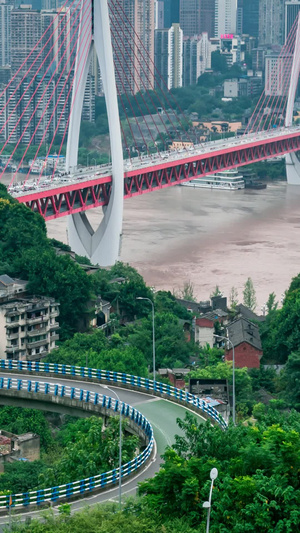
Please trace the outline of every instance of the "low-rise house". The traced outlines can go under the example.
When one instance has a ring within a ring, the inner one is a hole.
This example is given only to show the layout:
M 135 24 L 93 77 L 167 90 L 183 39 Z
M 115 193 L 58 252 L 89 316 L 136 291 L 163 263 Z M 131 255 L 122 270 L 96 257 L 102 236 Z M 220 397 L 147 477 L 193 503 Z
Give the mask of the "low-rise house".
M 228 385 L 228 381 L 224 379 L 205 379 L 191 378 L 189 381 L 189 392 L 202 399 L 205 400 L 208 405 L 218 410 L 220 412 L 227 422 L 229 420 L 230 412 L 229 389 Z
M 196 314 L 206 313 L 212 309 L 212 307 L 209 300 L 205 301 L 195 302 L 188 300 L 177 298 L 176 297 L 176 302 L 189 311 Z
M 27 281 L 12 278 L 5 274 L 0 276 L 0 302 L 8 299 L 12 296 L 20 297 L 26 293 L 26 289 Z
M 239 368 L 247 367 L 248 368 L 260 368 L 260 361 L 263 353 L 259 331 L 258 326 L 254 324 L 249 320 L 244 318 L 238 318 L 231 323 L 228 327 L 228 337 L 233 345 L 234 346 L 235 360 L 235 366 Z M 233 355 L 232 345 L 229 342 L 225 352 L 225 360 L 232 361 Z
M 195 342 L 198 342 L 200 346 L 204 347 L 208 344 L 212 348 L 215 343 L 215 336 L 214 338 L 215 331 L 215 323 L 217 322 L 222 325 L 226 325 L 228 322 L 228 312 L 221 309 L 216 309 L 207 313 L 206 313 L 199 318 L 196 318 L 195 323 Z
M 5 469 L 5 463 L 11 463 L 15 461 L 26 460 L 32 462 L 40 459 L 40 436 L 29 432 L 24 434 L 18 435 L 12 433 L 4 430 L 0 430 L 0 473 L 3 473 Z
M 158 374 L 163 377 L 168 378 L 173 386 L 180 389 L 185 389 L 185 377 L 190 371 L 190 369 L 186 368 L 180 368 L 170 369 L 166 368 L 164 369 L 160 369 L 158 370 Z

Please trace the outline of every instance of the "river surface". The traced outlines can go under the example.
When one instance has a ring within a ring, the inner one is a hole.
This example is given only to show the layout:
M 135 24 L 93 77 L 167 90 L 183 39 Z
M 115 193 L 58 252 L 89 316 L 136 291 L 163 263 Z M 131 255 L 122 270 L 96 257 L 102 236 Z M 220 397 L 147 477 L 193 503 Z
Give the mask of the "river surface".
M 219 190 L 194 189 L 187 187 L 177 186 L 125 200 L 124 205 L 124 218 L 121 260 L 129 263 L 141 273 L 148 285 L 153 286 L 157 289 L 178 290 L 189 280 L 193 285 L 195 297 L 199 300 L 207 299 L 217 284 L 227 297 L 233 285 L 238 291 L 241 303 L 244 284 L 248 277 L 252 278 L 256 292 L 259 312 L 271 292 L 275 292 L 279 301 L 283 292 L 288 288 L 292 277 L 300 273 L 300 187 L 288 186 L 286 182 L 269 183 L 266 190 L 223 191 Z M 66 227 L 66 217 L 47 223 L 49 236 L 67 242 Z M 93 226 L 98 222 L 101 211 L 92 209 L 88 214 Z

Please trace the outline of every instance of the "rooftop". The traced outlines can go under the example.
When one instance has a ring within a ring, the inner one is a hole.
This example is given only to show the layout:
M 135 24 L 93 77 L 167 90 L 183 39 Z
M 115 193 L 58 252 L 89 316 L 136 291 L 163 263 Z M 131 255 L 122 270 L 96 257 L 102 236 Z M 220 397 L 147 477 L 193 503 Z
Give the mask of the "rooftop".
M 239 345 L 244 342 L 246 342 L 254 347 L 258 350 L 262 351 L 261 341 L 258 326 L 254 324 L 249 320 L 244 318 L 238 318 L 229 325 L 228 328 L 229 337 L 234 347 Z
M 263 316 L 259 316 L 250 309 L 242 304 L 240 304 L 236 306 L 236 312 L 245 318 L 252 321 L 252 320 L 259 321 L 264 321 L 265 319 L 265 317 Z
M 202 317 L 199 318 L 205 318 L 209 320 L 216 320 L 220 318 L 225 318 L 228 316 L 228 312 L 224 311 L 221 309 L 214 309 L 216 310 L 210 311 L 200 316 Z
M 9 276 L 5 274 L 4 274 L 0 276 L 0 287 L 6 287 L 15 283 L 13 279 Z

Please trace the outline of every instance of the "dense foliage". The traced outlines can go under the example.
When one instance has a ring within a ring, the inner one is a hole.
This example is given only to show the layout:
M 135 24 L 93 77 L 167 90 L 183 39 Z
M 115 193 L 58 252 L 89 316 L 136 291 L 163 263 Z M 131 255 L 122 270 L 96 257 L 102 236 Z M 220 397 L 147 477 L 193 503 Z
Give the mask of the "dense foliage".
M 59 422 L 59 427 L 49 423 L 48 418 L 41 412 L 31 409 L 21 409 L 9 407 L 3 407 L 0 411 L 0 427 L 17 434 L 28 431 L 40 434 L 41 444 L 41 460 L 32 462 L 20 460 L 11 464 L 5 463 L 5 473 L 0 476 L 0 491 L 23 492 L 40 488 L 58 485 L 98 474 L 112 469 L 118 465 L 119 457 L 119 419 L 112 417 L 105 428 L 102 419 L 94 416 L 84 419 L 72 419 L 68 417 Z M 127 421 L 123 420 L 123 428 L 122 459 L 123 463 L 130 461 L 134 456 L 139 444 L 138 437 L 125 433 Z
M 5 472 L 0 477 L 0 492 L 14 493 L 17 494 L 33 490 L 38 487 L 38 478 L 46 471 L 47 467 L 42 460 L 30 462 L 28 461 L 19 461 L 11 463 L 7 463 L 5 466 Z
M 264 361 L 280 364 L 284 364 L 292 353 L 300 351 L 300 324 L 299 320 L 300 310 L 300 274 L 293 279 L 289 288 L 286 292 L 282 307 L 281 309 L 274 309 L 268 314 L 265 322 L 261 324 L 260 328 L 264 355 Z
M 62 452 L 59 458 L 45 471 L 39 476 L 39 486 L 49 487 L 71 482 L 77 479 L 81 479 L 111 470 L 118 465 L 119 457 L 119 422 L 118 417 L 113 417 L 109 419 L 108 424 L 104 430 L 103 419 L 94 416 L 85 419 L 81 419 L 74 422 L 70 422 L 59 435 L 59 442 L 62 446 Z M 138 437 L 134 435 L 129 435 L 125 433 L 122 444 L 122 462 L 125 463 L 133 459 L 136 450 L 138 445 Z M 126 421 L 123 421 L 123 428 L 126 428 Z
M 47 450 L 53 442 L 49 424 L 44 414 L 40 411 L 32 409 L 14 407 L 10 406 L 0 406 L 0 428 L 2 429 L 18 435 L 29 432 L 35 433 L 39 435 L 42 449 Z
M 285 413 L 257 404 L 254 410 L 255 419 L 249 420 L 247 424 L 229 427 L 225 432 L 208 424 L 199 424 L 194 416 L 188 412 L 184 421 L 177 420 L 183 432 L 182 436 L 177 436 L 175 444 L 165 452 L 163 466 L 153 479 L 149 479 L 140 485 L 140 498 L 124 503 L 123 513 L 117 513 L 115 506 L 96 506 L 70 516 L 69 506 L 61 506 L 61 517 L 55 519 L 52 514 L 46 514 L 43 523 L 34 520 L 29 526 L 15 525 L 15 531 L 37 533 L 74 533 L 81 531 L 92 533 L 130 533 L 142 531 L 148 533 L 205 533 L 207 510 L 203 508 L 203 502 L 207 500 L 210 488 L 210 469 L 218 468 L 218 477 L 215 481 L 212 500 L 210 531 L 214 533 L 293 533 L 299 530 L 300 524 L 299 500 L 300 496 L 300 438 L 300 415 L 294 411 Z M 72 432 L 61 437 L 72 446 Z
M 62 344 L 59 349 L 52 352 L 48 357 L 48 361 L 58 363 L 91 367 L 143 376 L 147 376 L 147 366 L 146 361 L 141 351 L 137 347 L 125 345 L 121 340 L 121 337 L 117 334 L 113 335 L 109 340 L 101 330 L 96 330 L 88 334 L 82 334 L 78 333 L 71 339 Z
M 41 216 L 30 211 L 27 207 L 13 199 L 8 195 L 4 186 L 0 185 L 0 274 L 7 274 L 29 280 L 28 289 L 33 294 L 54 297 L 60 304 L 60 320 L 61 329 L 60 334 L 62 338 L 66 338 L 76 332 L 78 321 L 87 310 L 87 304 L 91 296 L 92 286 L 91 280 L 80 267 L 67 256 L 58 256 L 51 242 L 47 239 L 45 223 Z
M 250 532 L 261 533 L 292 533 L 300 528 L 300 512 L 299 508 L 300 494 L 300 414 L 295 412 L 279 414 L 270 408 L 265 414 L 265 406 L 258 406 L 255 413 L 258 418 L 256 424 L 240 425 L 236 427 L 230 426 L 226 432 L 209 424 L 198 424 L 194 416 L 188 413 L 184 421 L 178 421 L 180 427 L 184 432 L 184 436 L 177 436 L 175 445 L 166 451 L 164 458 L 165 462 L 163 467 L 155 477 L 141 484 L 140 493 L 145 494 L 147 505 L 156 512 L 165 517 L 184 517 L 190 525 L 205 523 L 206 513 L 201 504 L 207 499 L 210 485 L 209 476 L 212 467 L 218 468 L 219 476 L 215 483 L 211 519 L 211 532 L 236 533 Z
M 20 524 L 16 516 L 13 526 L 13 531 L 20 533 L 126 533 L 204 533 L 202 526 L 199 528 L 190 527 L 184 519 L 163 519 L 154 512 L 150 514 L 148 508 L 144 506 L 142 502 L 136 501 L 126 507 L 125 511 L 120 514 L 117 510 L 116 505 L 112 504 L 99 506 L 87 507 L 71 516 L 68 513 L 68 508 L 60 507 L 61 512 L 59 517 L 55 517 L 52 511 L 47 512 L 43 514 L 43 521 L 32 520 L 29 525 Z

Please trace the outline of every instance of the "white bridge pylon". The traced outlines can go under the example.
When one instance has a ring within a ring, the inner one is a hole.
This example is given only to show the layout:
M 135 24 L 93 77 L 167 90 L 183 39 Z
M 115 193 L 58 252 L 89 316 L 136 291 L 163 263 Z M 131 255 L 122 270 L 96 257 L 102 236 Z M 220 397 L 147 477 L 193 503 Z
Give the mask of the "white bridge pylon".
M 300 72 L 300 12 L 298 18 L 295 46 L 291 74 L 290 83 L 286 113 L 285 124 L 286 128 L 292 126 L 293 120 L 293 113 Z M 286 163 L 286 171 L 288 184 L 293 185 L 300 185 L 300 162 L 296 154 L 294 152 L 285 155 Z
M 72 172 L 77 168 L 79 135 L 85 88 L 93 49 L 95 49 L 99 62 L 106 104 L 108 118 L 112 164 L 112 187 L 109 204 L 105 209 L 103 217 L 98 228 L 94 231 L 85 213 L 77 213 L 68 217 L 68 237 L 70 246 L 77 254 L 89 257 L 93 263 L 102 266 L 109 266 L 114 264 L 119 256 L 122 231 L 124 192 L 124 171 L 122 143 L 113 57 L 108 6 L 108 0 L 91 0 L 91 10 L 82 10 L 81 14 L 73 88 L 66 155 L 66 172 Z M 87 58 L 83 66 L 82 61 L 83 54 Z M 85 37 L 88 32 L 90 37 Z M 85 52 L 88 45 L 88 53 Z M 87 26 L 90 31 L 86 32 Z

